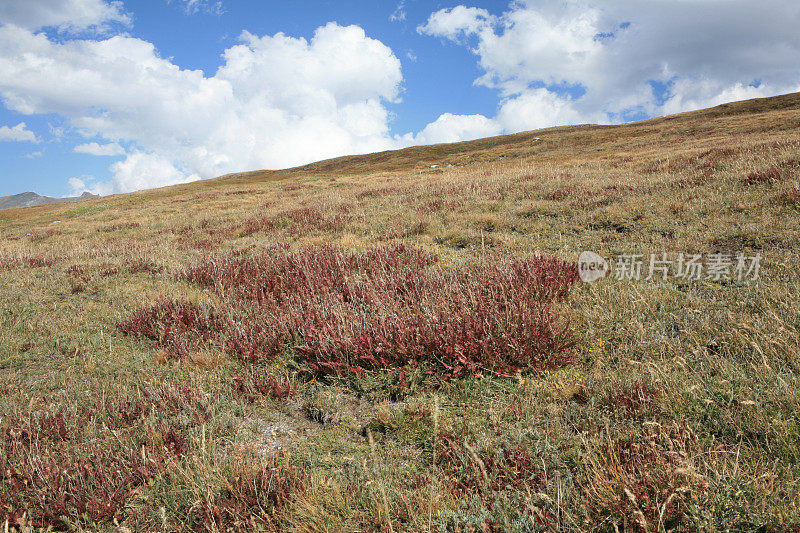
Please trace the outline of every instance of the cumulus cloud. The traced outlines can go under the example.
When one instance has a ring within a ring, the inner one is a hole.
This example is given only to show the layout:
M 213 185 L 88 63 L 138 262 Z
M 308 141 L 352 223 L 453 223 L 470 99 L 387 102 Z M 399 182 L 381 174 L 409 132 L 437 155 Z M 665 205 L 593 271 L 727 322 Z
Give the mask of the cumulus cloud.
M 454 115 L 446 112 L 434 122 L 428 125 L 419 133 L 413 137 L 413 144 L 423 145 L 428 144 L 447 143 L 470 139 L 474 139 L 498 135 L 502 132 L 497 122 L 480 115 Z
M 104 194 L 118 191 L 132 191 L 189 182 L 200 178 L 196 174 L 192 174 L 185 169 L 176 167 L 172 160 L 151 152 L 134 151 L 123 160 L 112 164 L 111 169 L 115 177 L 114 189 L 109 190 L 108 185 L 94 185 L 94 188 Z
M 600 112 L 583 111 L 578 109 L 573 101 L 561 97 L 555 93 L 543 88 L 524 91 L 516 97 L 504 101 L 500 108 L 495 121 L 500 129 L 507 133 L 512 133 L 558 125 L 605 122 L 607 118 Z
M 124 12 L 122 2 L 118 1 L 107 2 L 103 0 L 26 0 L 22 1 L 4 0 L 0 4 L 0 23 L 17 26 L 32 30 L 36 30 L 47 27 L 52 27 L 61 31 L 72 32 L 78 32 L 91 29 L 104 31 L 109 23 L 119 23 L 127 25 L 131 22 L 130 16 Z
M 0 141 L 11 142 L 29 142 L 38 143 L 39 141 L 34 133 L 27 129 L 27 125 L 23 122 L 13 127 L 5 126 L 0 127 Z
M 115 192 L 108 183 L 98 183 L 93 176 L 88 175 L 84 175 L 80 177 L 73 177 L 68 180 L 70 191 L 65 197 L 73 197 L 80 196 L 87 192 L 98 195 L 107 195 Z
M 73 193 L 78 195 L 83 193 L 83 192 L 87 191 L 87 186 L 85 180 L 80 178 L 74 177 L 68 180 L 69 185 L 73 192 Z
M 152 43 L 122 35 L 100 40 L 80 39 L 57 41 L 15 25 L 0 26 L 0 93 L 7 108 L 23 114 L 54 113 L 66 118 L 71 127 L 88 138 L 125 141 L 132 146 L 124 160 L 112 166 L 113 182 L 94 186 L 96 191 L 121 192 L 217 176 L 229 172 L 260 168 L 282 168 L 349 153 L 363 153 L 397 147 L 397 141 L 389 133 L 387 103 L 397 101 L 402 79 L 400 62 L 386 45 L 367 36 L 360 27 L 331 24 L 318 28 L 311 40 L 283 35 L 261 36 L 243 32 L 239 44 L 224 51 L 223 64 L 212 77 L 199 70 L 185 70 L 159 55 Z M 85 152 L 114 150 L 90 143 L 79 150 Z
M 483 74 L 474 83 L 496 89 L 500 98 L 498 114 L 493 119 L 504 132 L 583 122 L 615 123 L 634 117 L 658 115 L 702 108 L 733 100 L 800 91 L 800 70 L 797 66 L 800 55 L 800 5 L 791 0 L 767 0 L 757 3 L 746 0 L 650 0 L 615 0 L 599 3 L 588 0 L 572 0 L 556 3 L 539 0 L 513 1 L 506 12 L 496 17 L 483 9 L 460 6 L 435 12 L 417 31 L 464 45 L 476 55 Z
M 570 1 L 514 0 L 503 14 L 465 5 L 434 12 L 417 31 L 458 44 L 474 54 L 481 73 L 474 83 L 497 91 L 498 105 L 494 116 L 444 114 L 419 132 L 400 136 L 390 133 L 390 104 L 398 102 L 403 80 L 400 62 L 391 49 L 356 26 L 324 25 L 309 40 L 281 34 L 259 36 L 244 31 L 238 44 L 225 50 L 216 73 L 185 69 L 160 55 L 152 43 L 124 34 L 99 34 L 131 23 L 121 3 L 105 0 L 32 0 L 21 2 L 0 1 L 0 97 L 7 108 L 21 114 L 55 114 L 63 118 L 53 135 L 63 127 L 86 138 L 74 148 L 77 153 L 123 157 L 111 166 L 112 181 L 98 182 L 90 177 L 78 177 L 80 188 L 105 194 L 184 182 L 248 169 L 283 168 L 335 156 L 392 149 L 411 144 L 448 142 L 551 126 L 587 122 L 606 123 L 700 108 L 727 101 L 800 90 L 800 32 L 800 5 L 790 0 L 647 0 Z M 0 139 L 38 142 L 37 136 L 23 125 L 0 127 Z M 214 0 L 173 0 L 192 13 L 221 6 Z M 400 2 L 394 18 L 400 21 L 406 3 Z M 39 30 L 55 27 L 59 35 Z
M 489 29 L 496 23 L 497 19 L 485 9 L 460 5 L 450 9 L 443 9 L 432 14 L 426 23 L 417 29 L 420 33 L 447 38 L 456 41 L 469 35 L 480 34 Z
M 97 156 L 119 156 L 125 154 L 125 150 L 117 143 L 100 144 L 95 142 L 91 142 L 75 146 L 74 152 L 79 153 Z

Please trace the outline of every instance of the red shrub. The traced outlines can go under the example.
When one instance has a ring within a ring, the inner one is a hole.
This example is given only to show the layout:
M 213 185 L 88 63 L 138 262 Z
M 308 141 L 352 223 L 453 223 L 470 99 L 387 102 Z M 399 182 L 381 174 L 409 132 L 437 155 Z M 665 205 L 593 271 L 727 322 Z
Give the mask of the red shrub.
M 129 222 L 127 223 L 119 223 L 107 225 L 102 227 L 97 230 L 98 232 L 109 233 L 118 231 L 129 230 L 135 229 L 141 227 L 141 224 L 136 222 Z
M 144 424 L 142 402 L 127 404 L 118 399 L 107 404 L 99 411 L 95 408 L 81 409 L 69 415 L 63 412 L 15 414 L 5 419 L 0 428 L 4 438 L 0 442 L 0 523 L 8 521 L 8 526 L 65 529 L 67 524 L 108 522 L 124 519 L 128 502 L 137 496 L 145 482 L 162 473 L 172 458 L 185 454 L 189 448 L 189 442 L 175 428 L 164 423 L 154 426 Z M 102 424 L 98 433 L 87 436 L 84 429 L 89 419 L 99 419 Z M 114 407 L 125 407 L 129 412 L 114 413 Z
M 144 336 L 157 341 L 165 348 L 170 355 L 178 357 L 185 357 L 203 345 L 213 341 L 222 327 L 222 320 L 213 313 L 194 304 L 169 300 L 165 300 L 150 308 L 137 311 L 129 320 L 116 324 L 124 334 Z
M 579 195 L 578 189 L 574 186 L 569 186 L 567 187 L 562 187 L 546 195 L 544 198 L 553 201 L 560 201 L 571 197 L 575 197 Z
M 247 236 L 261 232 L 267 232 L 285 228 L 293 235 L 300 235 L 312 232 L 331 232 L 340 231 L 351 218 L 345 213 L 339 213 L 332 215 L 324 215 L 316 208 L 305 207 L 283 212 L 272 216 L 253 217 L 244 222 L 240 235 Z
M 322 215 L 318 209 L 312 208 L 299 208 L 291 211 L 287 213 L 293 223 L 290 229 L 292 234 L 299 235 L 314 231 L 327 232 L 333 232 L 342 230 L 350 218 L 344 211 L 337 214 L 328 216 Z
M 800 171 L 800 162 L 795 159 L 787 159 L 775 165 L 770 166 L 751 173 L 747 176 L 746 181 L 749 184 L 774 184 L 790 180 L 798 175 L 798 171 Z
M 177 456 L 182 456 L 186 454 L 190 448 L 190 444 L 188 440 L 180 435 L 174 428 L 162 426 L 160 430 L 156 433 L 159 436 L 165 450 L 171 454 Z
M 198 425 L 210 419 L 213 405 L 217 400 L 216 396 L 207 397 L 198 392 L 196 388 L 186 385 L 182 386 L 166 382 L 154 385 L 137 391 L 136 395 L 116 395 L 99 397 L 83 417 L 101 419 L 111 428 L 123 428 L 140 423 L 146 419 L 152 414 L 161 419 L 173 417 L 179 415 L 188 420 L 189 425 Z
M 100 272 L 100 275 L 102 278 L 106 278 L 115 276 L 119 273 L 118 269 L 114 267 L 110 267 L 105 269 Z
M 540 459 L 535 456 L 527 449 L 521 445 L 503 446 L 494 450 L 476 450 L 474 446 L 466 446 L 463 440 L 454 435 L 445 433 L 438 436 L 437 442 L 436 465 L 442 468 L 446 478 L 452 485 L 456 495 L 468 497 L 476 493 L 488 494 L 510 490 L 524 491 L 528 490 L 541 491 L 545 483 L 545 476 Z
M 13 408 L 0 419 L 0 525 L 7 521 L 11 528 L 35 527 L 62 530 L 82 529 L 77 524 L 92 526 L 97 523 L 124 519 L 130 502 L 137 497 L 146 483 L 163 472 L 171 462 L 190 451 L 190 442 L 182 432 L 185 427 L 199 424 L 209 419 L 215 397 L 207 397 L 193 388 L 166 382 L 134 391 L 116 390 L 100 396 L 91 404 L 79 406 L 73 410 L 35 411 Z
M 79 281 L 86 283 L 91 279 L 89 275 L 85 272 L 84 268 L 78 265 L 73 265 L 65 270 L 65 275 L 70 278 Z
M 553 530 L 557 522 L 556 516 L 551 511 L 530 506 L 530 494 L 545 492 L 548 479 L 541 458 L 521 444 L 504 444 L 493 449 L 482 449 L 474 445 L 470 446 L 464 439 L 445 433 L 438 436 L 435 463 L 441 470 L 441 477 L 457 498 L 468 501 L 478 499 L 487 513 L 480 526 L 482 531 L 507 531 L 495 515 L 495 510 L 504 513 L 511 507 L 527 522 L 543 529 Z
M 271 360 L 281 354 L 285 348 L 283 339 L 275 327 L 274 319 L 260 315 L 250 315 L 237 319 L 230 319 L 225 322 L 225 331 L 226 337 L 224 343 L 228 351 L 235 355 L 243 364 L 254 363 L 260 360 Z
M 11 527 L 30 526 L 42 528 L 64 528 L 66 518 L 73 520 L 81 519 L 91 523 L 121 518 L 127 502 L 136 493 L 136 489 L 157 473 L 158 466 L 144 457 L 139 449 L 133 448 L 126 450 L 115 449 L 110 446 L 86 445 L 81 453 L 65 453 L 61 450 L 49 447 L 38 449 L 34 455 L 27 448 L 21 449 L 16 445 L 6 443 L 0 458 L 0 520 L 7 520 Z
M 240 234 L 242 236 L 249 236 L 261 232 L 272 230 L 276 226 L 273 217 L 254 217 L 248 219 L 243 223 Z
M 568 324 L 558 313 L 552 303 L 565 297 L 577 278 L 577 267 L 552 258 L 534 257 L 513 261 L 495 257 L 454 269 L 431 269 L 436 258 L 419 249 L 397 243 L 357 254 L 330 247 L 311 248 L 289 255 L 275 250 L 257 257 L 225 257 L 200 263 L 186 270 L 183 278 L 214 289 L 224 300 L 227 309 L 220 315 L 178 302 L 165 302 L 135 314 L 130 320 L 118 326 L 126 333 L 148 336 L 179 356 L 203 343 L 218 342 L 247 362 L 276 356 L 290 345 L 310 370 L 321 373 L 403 368 L 422 364 L 443 376 L 486 372 L 507 375 L 522 370 L 553 368 L 569 362 L 574 341 Z
M 127 261 L 127 265 L 129 272 L 133 274 L 140 273 L 148 273 L 155 275 L 164 271 L 164 267 L 156 264 L 152 261 L 141 259 Z
M 800 207 L 800 190 L 799 186 L 789 190 L 784 193 L 784 197 L 787 202 L 791 205 L 796 207 Z
M 19 255 L 0 258 L 0 268 L 6 268 L 27 267 L 34 268 L 51 267 L 56 263 L 56 259 L 54 257 L 41 255 L 40 256 L 30 255 Z
M 22 259 L 23 264 L 30 267 L 48 267 L 53 266 L 56 262 L 54 258 L 50 257 L 42 256 L 24 256 Z
M 69 439 L 69 431 L 67 427 L 64 413 L 59 411 L 55 413 L 44 412 L 23 414 L 7 414 L 2 434 L 5 439 L 18 442 L 29 446 L 41 440 L 56 441 L 61 441 Z
M 260 397 L 266 397 L 279 400 L 284 400 L 294 395 L 296 390 L 292 384 L 288 374 L 278 377 L 262 369 L 255 369 L 251 367 L 247 367 L 241 375 L 234 376 L 232 380 L 232 389 L 236 395 L 250 402 L 254 402 Z
M 225 192 L 225 196 L 255 196 L 262 192 L 258 189 L 244 189 L 242 190 L 236 190 Z
M 367 274 L 399 269 L 423 268 L 436 262 L 432 255 L 417 249 L 399 244 L 381 247 L 361 254 L 347 253 L 330 246 L 307 249 L 296 253 L 285 254 L 286 247 L 276 246 L 259 256 L 251 257 L 229 256 L 202 262 L 187 269 L 182 275 L 185 280 L 215 289 L 229 295 L 234 294 L 239 298 L 252 303 L 254 301 L 265 305 L 283 301 L 291 296 L 327 293 L 331 290 L 342 292 L 347 290 L 347 276 L 357 270 Z
M 189 517 L 195 525 L 194 529 L 201 531 L 234 531 L 239 532 L 280 530 L 280 522 L 283 514 L 294 499 L 296 494 L 305 489 L 309 479 L 303 469 L 290 464 L 286 456 L 278 455 L 262 461 L 260 465 L 253 466 L 254 459 L 237 462 L 229 469 L 221 492 L 213 497 L 207 496 L 192 507 Z
M 590 478 L 583 488 L 589 518 L 595 526 L 612 522 L 620 525 L 626 524 L 631 531 L 677 530 L 686 517 L 688 510 L 702 500 L 701 495 L 708 487 L 707 482 L 695 472 L 691 461 L 700 449 L 697 437 L 691 430 L 681 426 L 665 427 L 648 427 L 641 438 L 605 438 L 600 444 L 595 457 L 590 458 Z
M 167 383 L 162 383 L 140 391 L 142 398 L 148 405 L 157 405 L 161 416 L 174 416 L 179 414 L 188 418 L 191 423 L 195 425 L 208 421 L 211 417 L 211 410 L 213 405 L 218 399 L 218 395 L 206 396 L 201 393 L 195 388 L 189 385 L 178 385 Z
M 621 410 L 629 414 L 641 414 L 646 412 L 654 406 L 657 400 L 661 395 L 661 391 L 646 381 L 642 380 L 627 384 L 618 382 L 613 384 L 613 389 L 609 395 L 603 400 L 602 404 L 613 412 L 617 412 Z
M 456 199 L 450 199 L 446 200 L 438 197 L 432 200 L 426 200 L 427 196 L 418 199 L 420 203 L 417 207 L 420 212 L 426 213 L 443 211 L 444 210 L 449 211 L 457 208 L 463 203 Z

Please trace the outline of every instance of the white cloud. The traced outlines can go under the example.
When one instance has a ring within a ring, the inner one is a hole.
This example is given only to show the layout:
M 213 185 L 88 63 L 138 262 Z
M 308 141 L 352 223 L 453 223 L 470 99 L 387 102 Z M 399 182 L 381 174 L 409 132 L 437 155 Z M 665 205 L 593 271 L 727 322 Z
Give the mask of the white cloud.
M 23 156 L 24 157 L 28 159 L 37 159 L 43 156 L 43 152 L 41 151 L 34 151 L 36 152 L 31 152 Z
M 82 194 L 83 192 L 87 191 L 87 186 L 85 180 L 80 178 L 74 177 L 68 180 L 69 185 L 73 192 L 73 196 Z
M 115 176 L 115 182 L 116 190 L 127 191 L 141 190 L 146 188 L 159 187 L 180 183 L 184 183 L 200 179 L 197 175 L 187 173 L 185 170 L 177 168 L 173 162 L 166 158 L 153 153 L 148 153 L 136 151 L 127 156 L 124 160 L 115 163 L 110 167 Z
M 506 132 L 582 122 L 616 123 L 635 116 L 673 113 L 711 106 L 726 101 L 800 91 L 800 70 L 796 61 L 800 54 L 800 5 L 792 0 L 767 0 L 757 3 L 746 0 L 649 0 L 615 0 L 599 3 L 588 0 L 569 0 L 557 3 L 534 0 L 513 1 L 506 12 L 496 17 L 482 9 L 460 6 L 435 12 L 417 31 L 469 46 L 484 73 L 475 83 L 497 89 L 500 97 L 498 115 L 493 119 Z M 653 87 L 667 87 L 664 95 Z
M 332 23 L 319 28 L 310 40 L 282 35 L 258 36 L 243 32 L 239 44 L 224 51 L 222 64 L 215 73 L 184 69 L 159 54 L 152 43 L 122 34 L 108 38 L 65 36 L 64 32 L 102 31 L 131 21 L 120 3 L 100 0 L 0 0 L 0 97 L 7 108 L 22 114 L 58 114 L 63 120 L 53 130 L 53 135 L 65 128 L 86 137 L 76 152 L 125 157 L 111 166 L 112 181 L 101 183 L 90 177 L 79 178 L 83 187 L 102 194 L 184 182 L 248 169 L 288 167 L 328 157 L 390 149 L 410 144 L 456 141 L 550 126 L 583 122 L 618 122 L 633 116 L 663 114 L 699 108 L 731 100 L 800 90 L 800 32 L 800 4 L 787 0 L 764 0 L 756 5 L 749 0 L 610 0 L 600 3 L 589 0 L 515 0 L 502 15 L 463 5 L 433 13 L 418 31 L 457 43 L 474 53 L 482 74 L 475 83 L 498 91 L 498 107 L 495 116 L 443 114 L 416 135 L 392 136 L 388 104 L 398 102 L 403 79 L 400 62 L 390 48 L 365 34 L 363 28 Z M 36 142 L 36 136 L 23 125 L 0 127 L 0 136 Z M 190 13 L 221 5 L 211 0 L 176 0 Z M 61 30 L 58 37 L 36 31 L 45 27 Z M 399 20 L 405 10 L 401 1 L 395 14 Z M 653 87 L 667 87 L 663 95 Z
M 200 71 L 184 70 L 167 59 L 161 58 L 151 43 L 123 35 L 101 40 L 72 39 L 60 43 L 16 26 L 0 26 L 0 93 L 7 107 L 19 113 L 55 113 L 65 118 L 70 126 L 88 138 L 130 142 L 133 148 L 123 161 L 112 165 L 113 182 L 92 189 L 119 192 L 217 176 L 228 172 L 264 168 L 282 168 L 349 153 L 364 153 L 397 147 L 399 142 L 389 134 L 387 102 L 397 101 L 402 79 L 400 62 L 386 45 L 366 36 L 361 27 L 331 24 L 318 28 L 311 40 L 279 35 L 260 37 L 244 32 L 240 44 L 224 51 L 223 64 L 212 77 Z M 90 143 L 83 150 L 106 150 Z
M 413 137 L 413 144 L 421 145 L 428 144 L 448 143 L 499 135 L 502 130 L 498 124 L 482 115 L 454 115 L 446 112 L 434 122 L 426 126 L 420 133 Z
M 95 142 L 88 143 L 79 145 L 74 147 L 74 152 L 98 156 L 119 156 L 125 154 L 125 150 L 117 143 L 99 144 Z
M 0 24 L 14 25 L 32 30 L 36 30 L 46 27 L 54 27 L 61 31 L 76 32 L 92 29 L 101 31 L 107 29 L 107 24 L 114 22 L 128 25 L 131 21 L 130 16 L 124 12 L 121 1 L 87 0 L 2 0 L 0 4 Z
M 390 16 L 390 21 L 395 22 L 404 22 L 407 17 L 405 6 L 405 0 L 401 0 L 397 6 L 395 10 Z
M 420 33 L 447 38 L 456 41 L 471 34 L 479 34 L 492 27 L 496 22 L 496 18 L 489 13 L 486 9 L 470 7 L 461 5 L 450 9 L 443 9 L 432 14 L 426 23 L 417 29 Z
M 736 83 L 732 85 L 722 84 L 715 80 L 705 79 L 698 80 L 677 80 L 673 88 L 673 97 L 666 101 L 662 108 L 664 114 L 672 114 L 715 106 L 723 103 L 763 97 L 789 92 L 800 91 L 800 84 L 794 87 L 777 86 L 763 83 L 758 86 Z
M 517 97 L 504 101 L 495 120 L 505 133 L 514 133 L 534 129 L 591 122 L 595 123 L 607 120 L 601 112 L 593 113 L 578 111 L 573 102 L 545 89 L 541 88 L 524 91 Z
M 168 3 L 175 1 L 180 4 L 182 4 L 187 14 L 196 14 L 202 11 L 206 13 L 219 15 L 225 12 L 225 11 L 222 1 L 206 0 L 167 0 Z
M 13 142 L 27 142 L 38 143 L 39 141 L 34 133 L 27 129 L 27 125 L 23 122 L 13 127 L 5 126 L 0 127 L 0 141 Z
M 64 196 L 69 197 L 75 197 L 80 196 L 87 192 L 101 196 L 115 193 L 112 184 L 99 182 L 92 175 L 82 175 L 84 176 L 70 178 L 68 182 L 70 189 L 70 193 Z

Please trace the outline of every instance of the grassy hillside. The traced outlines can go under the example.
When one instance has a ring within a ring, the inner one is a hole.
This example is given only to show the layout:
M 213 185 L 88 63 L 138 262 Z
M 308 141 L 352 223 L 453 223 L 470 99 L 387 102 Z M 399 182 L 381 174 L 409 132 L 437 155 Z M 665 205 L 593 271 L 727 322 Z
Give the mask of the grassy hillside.
M 624 125 L 557 128 L 478 141 L 335 159 L 289 170 L 252 172 L 158 190 L 0 213 L 0 523 L 61 529 L 141 530 L 438 531 L 618 531 L 701 530 L 774 531 L 800 530 L 800 252 L 800 95 L 794 94 Z M 587 249 L 612 259 L 623 254 L 724 254 L 762 257 L 759 280 L 711 278 L 578 281 L 575 260 Z

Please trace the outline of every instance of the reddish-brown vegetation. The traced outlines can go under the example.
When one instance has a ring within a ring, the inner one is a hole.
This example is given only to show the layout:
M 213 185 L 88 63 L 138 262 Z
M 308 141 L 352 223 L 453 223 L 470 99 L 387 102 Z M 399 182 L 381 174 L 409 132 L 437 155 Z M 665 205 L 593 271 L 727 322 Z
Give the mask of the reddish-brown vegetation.
M 403 245 L 389 245 L 361 253 L 350 253 L 331 247 L 312 248 L 292 254 L 272 252 L 252 257 L 225 257 L 208 260 L 186 270 L 184 278 L 215 290 L 223 299 L 225 308 L 217 311 L 171 300 L 140 311 L 118 326 L 123 332 L 152 338 L 173 354 L 183 357 L 203 344 L 222 344 L 244 361 L 274 358 L 290 346 L 310 371 L 323 374 L 423 366 L 442 376 L 488 373 L 507 375 L 520 371 L 554 368 L 569 362 L 574 341 L 569 326 L 552 305 L 565 297 L 577 278 L 576 267 L 553 258 L 535 257 L 511 261 L 492 258 L 451 269 L 431 268 L 436 259 L 424 251 Z
M 663 159 L 646 164 L 642 170 L 646 173 L 655 173 L 663 171 L 674 173 L 696 170 L 711 170 L 716 169 L 722 165 L 742 155 L 743 150 L 738 148 L 712 148 L 691 156 L 681 155 L 667 159 Z
M 690 430 L 681 426 L 668 427 L 652 426 L 647 428 L 643 437 L 606 439 L 600 445 L 596 456 L 590 460 L 592 478 L 584 487 L 587 510 L 595 523 L 614 523 L 619 530 L 644 531 L 675 530 L 681 524 L 692 504 L 708 487 L 707 482 L 693 469 L 692 456 L 699 448 L 697 436 Z
M 442 472 L 442 479 L 457 498 L 464 500 L 479 499 L 482 508 L 487 510 L 490 517 L 513 501 L 515 509 L 526 521 L 539 527 L 548 526 L 553 529 L 556 524 L 556 516 L 548 511 L 530 505 L 530 495 L 540 493 L 546 489 L 547 475 L 540 457 L 521 444 L 506 444 L 491 450 L 480 449 L 453 434 L 444 433 L 438 436 L 435 462 Z M 496 518 L 486 518 L 481 525 L 483 531 L 507 531 L 508 524 L 503 524 Z
M 658 399 L 661 395 L 660 391 L 651 384 L 643 380 L 639 380 L 628 384 L 618 382 L 612 383 L 612 391 L 603 399 L 602 404 L 613 412 L 622 412 L 626 414 L 640 415 L 650 411 L 655 405 Z
M 797 177 L 800 173 L 800 161 L 796 159 L 787 159 L 777 164 L 766 167 L 751 173 L 747 176 L 746 181 L 749 184 L 768 184 L 772 185 L 790 180 Z
M 283 514 L 295 498 L 297 493 L 303 490 L 309 482 L 304 469 L 292 465 L 286 456 L 276 455 L 253 466 L 254 458 L 236 463 L 226 475 L 221 491 L 214 497 L 201 499 L 190 511 L 190 519 L 195 525 L 195 530 L 206 531 L 228 531 L 239 532 L 280 530 L 280 521 Z
M 317 208 L 305 207 L 287 211 L 274 215 L 248 218 L 243 224 L 240 232 L 240 236 L 249 236 L 257 233 L 273 231 L 280 229 L 286 229 L 291 235 L 301 235 L 313 232 L 333 232 L 342 230 L 350 218 L 346 213 L 324 214 Z
M 110 267 L 102 270 L 101 269 L 100 276 L 102 278 L 106 278 L 116 276 L 119 272 L 119 270 L 115 267 Z
M 0 467 L 3 487 L 0 491 L 0 516 L 13 527 L 23 526 L 64 528 L 68 520 L 76 521 L 80 519 L 93 523 L 121 518 L 124 507 L 139 487 L 156 474 L 160 468 L 154 461 L 144 458 L 139 450 L 133 447 L 118 449 L 107 443 L 100 445 L 86 445 L 80 452 L 66 453 L 61 449 L 50 447 L 38 449 L 33 453 L 24 445 L 12 440 L 4 443 L 0 461 Z
M 152 275 L 158 274 L 164 271 L 164 267 L 150 260 L 144 259 L 134 259 L 126 262 L 129 272 L 133 274 L 140 273 L 148 273 Z
M 183 425 L 193 426 L 208 420 L 214 399 L 204 397 L 189 387 L 163 383 L 131 394 L 104 395 L 92 404 L 73 409 L 27 411 L 18 409 L 4 415 L 0 426 L 0 524 L 7 520 L 10 527 L 24 527 L 70 529 L 76 523 L 92 524 L 124 519 L 128 507 L 148 481 L 164 472 L 169 464 L 189 451 L 191 442 L 183 435 Z M 184 421 L 179 426 L 176 417 Z
M 213 341 L 223 328 L 223 323 L 222 319 L 210 311 L 195 304 L 171 300 L 165 300 L 149 308 L 137 311 L 128 320 L 118 324 L 118 328 L 126 334 L 143 336 L 155 340 L 172 355 L 178 357 L 185 357 L 202 346 Z
M 538 491 L 542 489 L 546 481 L 540 458 L 535 457 L 527 448 L 520 445 L 505 446 L 492 450 L 477 450 L 453 434 L 441 434 L 437 436 L 436 464 L 443 469 L 445 479 L 451 483 L 454 491 L 458 496 L 467 497 L 477 493 L 491 494 L 509 489 Z
M 40 268 L 53 266 L 57 260 L 55 257 L 42 255 L 29 255 L 24 254 L 20 255 L 11 255 L 3 257 L 0 257 L 0 269 L 4 269 L 11 270 L 11 269 L 28 267 L 29 268 Z
M 795 187 L 785 192 L 785 198 L 789 204 L 796 207 L 800 207 L 800 187 Z
M 253 402 L 261 397 L 265 397 L 280 400 L 284 400 L 294 395 L 296 391 L 287 373 L 277 377 L 273 374 L 265 370 L 251 367 L 246 367 L 242 373 L 234 376 L 231 383 L 232 389 L 235 395 L 249 402 Z
M 123 231 L 135 229 L 141 227 L 141 224 L 136 222 L 126 222 L 122 223 L 117 223 L 104 226 L 97 229 L 98 232 L 109 233 L 119 231 Z

